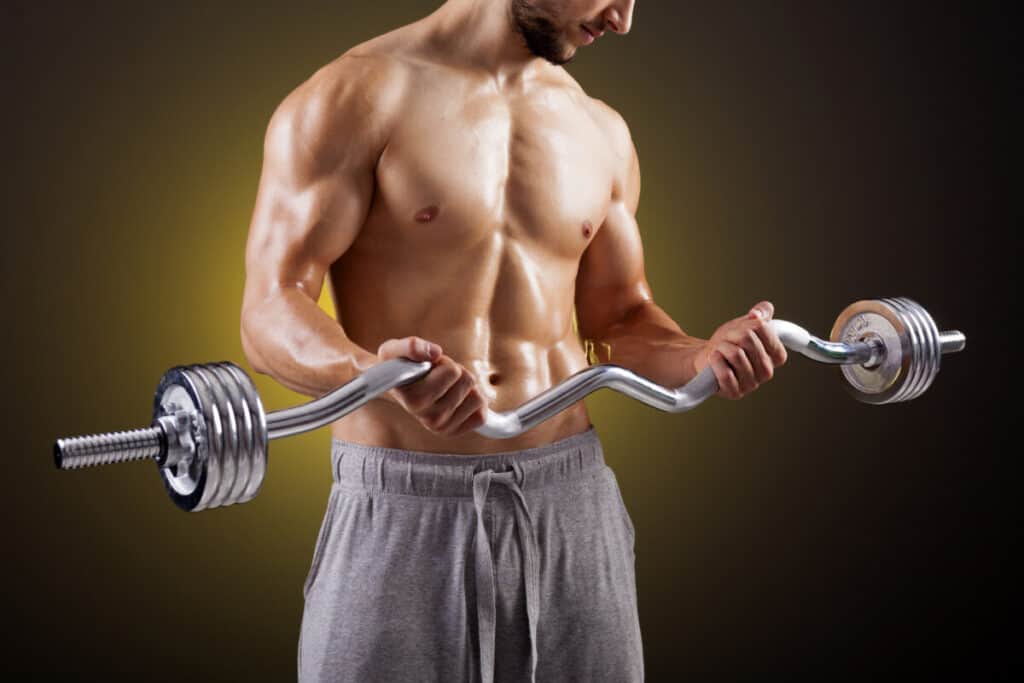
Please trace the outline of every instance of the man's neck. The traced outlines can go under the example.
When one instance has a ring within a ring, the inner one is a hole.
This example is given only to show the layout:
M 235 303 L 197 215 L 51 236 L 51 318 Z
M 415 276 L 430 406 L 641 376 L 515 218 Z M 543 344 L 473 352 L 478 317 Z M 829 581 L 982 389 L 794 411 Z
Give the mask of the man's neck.
M 447 53 L 492 74 L 500 87 L 519 81 L 528 80 L 546 68 L 548 63 L 530 52 L 523 38 L 515 29 L 508 11 L 507 0 L 447 0 L 447 2 L 427 18 L 445 44 Z

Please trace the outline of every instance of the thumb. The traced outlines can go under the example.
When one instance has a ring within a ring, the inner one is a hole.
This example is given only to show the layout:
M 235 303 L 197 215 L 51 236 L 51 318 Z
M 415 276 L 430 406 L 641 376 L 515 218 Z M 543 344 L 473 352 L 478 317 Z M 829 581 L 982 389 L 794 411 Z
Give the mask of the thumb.
M 754 318 L 759 317 L 766 321 L 771 320 L 774 313 L 774 307 L 772 303 L 768 301 L 761 301 L 751 308 L 748 314 L 749 317 Z
M 442 350 L 440 346 L 418 337 L 414 336 L 388 340 L 381 344 L 378 350 L 378 357 L 383 360 L 400 357 L 404 357 L 416 361 L 429 360 L 433 361 L 440 357 Z

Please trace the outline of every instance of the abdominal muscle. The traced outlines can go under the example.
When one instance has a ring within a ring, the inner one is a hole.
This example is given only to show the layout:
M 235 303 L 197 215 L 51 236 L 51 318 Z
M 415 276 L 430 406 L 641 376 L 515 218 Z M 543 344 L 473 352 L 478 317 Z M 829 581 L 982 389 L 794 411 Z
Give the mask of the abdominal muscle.
M 492 235 L 468 247 L 468 243 L 443 245 L 444 239 L 420 243 L 415 237 L 398 238 L 392 225 L 385 229 L 370 221 L 347 253 L 332 266 L 329 281 L 339 322 L 351 341 L 373 354 L 386 339 L 416 336 L 442 346 L 443 353 L 472 373 L 487 408 L 496 412 L 509 412 L 589 365 L 572 320 L 573 295 L 579 256 L 555 254 L 541 244 L 516 239 L 501 225 L 491 225 Z M 459 454 L 486 454 L 544 445 L 586 430 L 592 424 L 582 400 L 520 435 L 506 439 L 487 438 L 473 431 L 450 437 L 430 430 L 396 403 L 377 398 L 331 425 L 332 436 L 345 441 L 417 451 Z

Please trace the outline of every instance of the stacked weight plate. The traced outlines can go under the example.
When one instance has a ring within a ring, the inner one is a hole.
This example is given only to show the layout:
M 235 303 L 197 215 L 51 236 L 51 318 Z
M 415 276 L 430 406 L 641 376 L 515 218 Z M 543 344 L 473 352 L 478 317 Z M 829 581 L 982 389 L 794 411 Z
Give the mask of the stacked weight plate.
M 858 400 L 869 403 L 882 404 L 906 401 L 916 398 L 928 389 L 939 370 L 943 349 L 939 331 L 933 319 L 925 309 L 911 299 L 901 297 L 858 301 L 847 307 L 838 317 L 831 333 L 831 341 L 851 343 L 879 337 L 884 343 L 884 350 L 877 362 L 867 365 L 852 364 L 842 366 L 841 370 L 847 382 L 847 389 Z
M 196 511 L 250 501 L 258 492 L 266 474 L 268 445 L 266 417 L 254 384 L 242 369 L 230 362 L 176 366 L 166 372 L 156 390 L 154 402 L 154 422 L 169 416 L 179 419 L 175 435 L 179 442 L 169 444 L 160 471 L 165 486 L 174 503 L 187 511 Z

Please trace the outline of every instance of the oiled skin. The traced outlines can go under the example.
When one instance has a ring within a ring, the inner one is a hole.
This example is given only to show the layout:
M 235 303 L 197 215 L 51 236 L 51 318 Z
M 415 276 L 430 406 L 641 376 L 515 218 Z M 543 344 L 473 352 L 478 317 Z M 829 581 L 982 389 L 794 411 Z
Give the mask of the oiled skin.
M 308 396 L 320 396 L 380 361 L 374 353 L 383 340 L 415 335 L 433 342 L 473 373 L 490 409 L 508 411 L 588 365 L 580 337 L 601 341 L 638 310 L 645 309 L 647 334 L 633 355 L 629 339 L 622 339 L 612 358 L 657 381 L 678 386 L 694 376 L 693 353 L 704 341 L 686 335 L 651 300 L 635 216 L 640 184 L 637 156 L 624 121 L 606 105 L 587 96 L 564 69 L 539 59 L 502 77 L 463 62 L 447 48 L 453 38 L 441 12 L 357 46 L 323 68 L 289 95 L 273 115 L 267 134 L 264 166 L 246 254 L 247 276 L 241 327 L 244 351 L 255 369 Z M 591 422 L 582 401 L 516 438 L 494 440 L 469 432 L 452 437 L 429 431 L 392 399 L 381 397 L 331 425 L 332 434 L 343 440 L 422 451 L 476 454 L 524 448 L 547 443 L 585 430 Z M 335 322 L 314 304 L 325 278 L 338 315 Z M 660 337 L 667 351 L 660 355 L 640 346 Z M 575 303 L 580 335 L 572 329 Z

